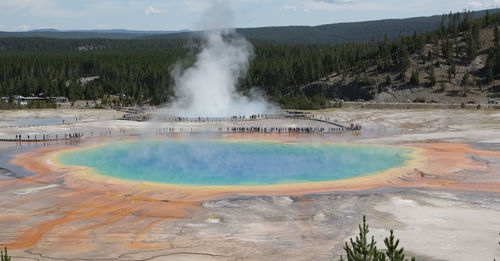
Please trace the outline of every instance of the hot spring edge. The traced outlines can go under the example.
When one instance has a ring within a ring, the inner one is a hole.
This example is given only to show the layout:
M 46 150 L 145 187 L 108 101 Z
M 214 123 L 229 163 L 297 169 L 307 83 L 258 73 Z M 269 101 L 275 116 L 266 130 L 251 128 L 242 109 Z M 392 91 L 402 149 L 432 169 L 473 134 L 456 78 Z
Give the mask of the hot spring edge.
M 81 166 L 90 168 L 93 173 L 125 180 L 195 186 L 255 186 L 340 180 L 370 175 L 390 169 L 404 166 L 410 158 L 409 154 L 412 149 L 402 147 L 369 145 L 354 145 L 323 143 L 291 143 L 248 141 L 188 141 L 170 140 L 154 141 L 134 141 L 111 143 L 60 153 L 54 159 L 59 163 L 71 166 Z

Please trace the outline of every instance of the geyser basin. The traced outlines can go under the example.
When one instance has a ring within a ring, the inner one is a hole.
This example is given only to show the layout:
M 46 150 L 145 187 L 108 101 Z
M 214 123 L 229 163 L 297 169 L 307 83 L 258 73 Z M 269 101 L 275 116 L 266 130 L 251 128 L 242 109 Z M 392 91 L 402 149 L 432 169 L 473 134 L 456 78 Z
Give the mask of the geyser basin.
M 405 148 L 384 146 L 368 146 L 301 143 L 255 142 L 229 141 L 140 141 L 113 143 L 90 148 L 71 151 L 59 154 L 55 160 L 65 165 L 90 167 L 94 173 L 121 179 L 184 185 L 221 186 L 244 186 L 326 181 L 345 179 L 373 174 L 391 168 L 403 166 L 410 157 L 404 156 L 413 150 Z

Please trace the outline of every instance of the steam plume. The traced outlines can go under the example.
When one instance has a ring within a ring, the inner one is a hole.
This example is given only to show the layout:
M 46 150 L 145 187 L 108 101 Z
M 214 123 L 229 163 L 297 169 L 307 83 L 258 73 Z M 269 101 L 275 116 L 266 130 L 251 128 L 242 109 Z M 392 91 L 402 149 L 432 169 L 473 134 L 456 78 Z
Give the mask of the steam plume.
M 247 74 L 250 59 L 253 55 L 253 47 L 248 41 L 229 30 L 215 29 L 204 32 L 205 41 L 194 65 L 183 72 L 174 71 L 175 87 L 176 100 L 171 105 L 173 115 L 189 117 L 227 117 L 235 115 L 249 115 L 263 113 L 273 108 L 261 94 L 254 90 L 250 92 L 250 96 L 243 96 L 236 91 L 236 85 L 239 79 Z M 214 19 L 209 19 L 208 25 L 214 28 Z M 222 12 L 219 4 L 216 14 Z M 223 13 L 228 13 L 227 8 L 225 8 Z

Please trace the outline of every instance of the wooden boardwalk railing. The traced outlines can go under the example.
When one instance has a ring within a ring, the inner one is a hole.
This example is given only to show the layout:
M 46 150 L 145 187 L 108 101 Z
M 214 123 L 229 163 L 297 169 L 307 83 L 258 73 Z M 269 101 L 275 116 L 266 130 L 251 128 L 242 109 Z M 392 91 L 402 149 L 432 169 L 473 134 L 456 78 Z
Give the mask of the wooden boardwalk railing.
M 232 116 L 234 117 L 189 117 L 167 116 L 159 116 L 154 119 L 156 120 L 166 122 L 215 122 L 236 122 L 255 121 L 265 119 L 282 119 L 303 120 L 316 121 L 331 125 L 346 130 L 344 131 L 356 130 L 360 130 L 359 126 L 345 126 L 336 122 L 331 121 L 320 118 L 308 116 L 306 116 L 280 115 L 282 114 L 274 115 L 265 114 L 260 116 L 242 117 Z

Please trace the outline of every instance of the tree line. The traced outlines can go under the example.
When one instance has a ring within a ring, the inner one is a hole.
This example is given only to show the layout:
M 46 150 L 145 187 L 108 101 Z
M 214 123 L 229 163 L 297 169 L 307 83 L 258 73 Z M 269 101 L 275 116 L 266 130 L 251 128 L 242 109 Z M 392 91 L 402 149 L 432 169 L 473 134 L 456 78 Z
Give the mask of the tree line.
M 90 100 L 102 99 L 120 105 L 127 105 L 148 103 L 157 105 L 168 101 L 174 96 L 171 72 L 180 61 L 184 67 L 191 65 L 202 43 L 201 39 L 125 40 L 99 39 L 79 39 L 75 40 L 38 38 L 2 38 L 0 42 L 0 96 L 21 95 L 25 96 L 42 94 L 48 97 L 64 96 L 73 101 L 81 99 Z M 472 12 L 443 15 L 442 22 L 434 32 L 416 32 L 408 36 L 401 35 L 399 39 L 390 42 L 385 35 L 366 43 L 330 44 L 283 44 L 260 42 L 254 42 L 254 57 L 249 65 L 248 75 L 240 80 L 237 89 L 243 93 L 247 92 L 252 88 L 257 87 L 264 91 L 271 100 L 288 108 L 310 109 L 324 107 L 327 101 L 338 96 L 336 91 L 326 88 L 303 89 L 305 85 L 334 73 L 343 76 L 355 76 L 355 84 L 349 88 L 358 89 L 373 85 L 373 81 L 366 76 L 367 69 L 375 65 L 379 73 L 399 71 L 401 80 L 408 80 L 418 84 L 418 69 L 413 73 L 411 79 L 407 79 L 405 74 L 410 67 L 410 56 L 421 51 L 426 44 L 434 44 L 435 48 L 427 53 L 427 59 L 435 60 L 436 65 L 443 61 L 450 66 L 449 76 L 454 77 L 454 65 L 458 62 L 470 62 L 476 57 L 480 46 L 479 33 L 481 29 L 493 25 L 495 29 L 494 47 L 490 48 L 486 69 L 482 72 L 486 77 L 486 83 L 492 82 L 500 73 L 500 54 L 498 26 L 500 15 L 486 13 L 485 17 L 474 20 Z M 100 76 L 99 79 L 83 84 L 79 82 L 79 77 Z M 467 48 L 460 48 L 457 40 L 460 35 L 466 38 Z

